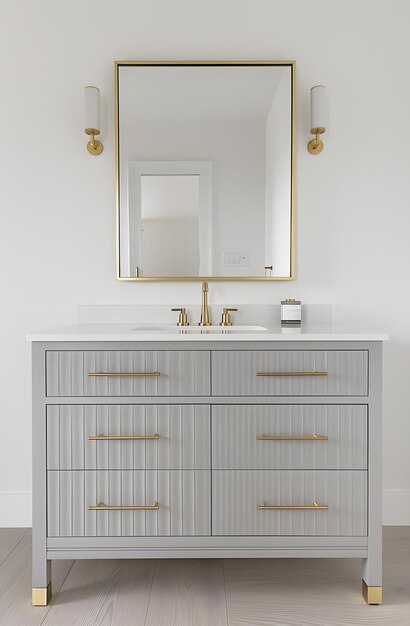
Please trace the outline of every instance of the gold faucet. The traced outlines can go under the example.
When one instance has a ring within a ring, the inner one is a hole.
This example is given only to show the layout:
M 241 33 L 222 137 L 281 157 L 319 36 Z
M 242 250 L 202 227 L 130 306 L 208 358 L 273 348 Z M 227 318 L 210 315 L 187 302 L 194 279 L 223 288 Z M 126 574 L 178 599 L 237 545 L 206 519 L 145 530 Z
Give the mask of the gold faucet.
M 202 301 L 201 316 L 199 326 L 211 326 L 212 324 L 209 319 L 208 302 L 208 293 L 209 289 L 208 284 L 205 280 L 202 285 Z
M 179 317 L 177 324 L 179 326 L 189 326 L 188 318 L 187 316 L 186 309 L 185 307 L 181 307 L 179 308 L 172 308 L 171 311 L 178 311 L 180 312 Z
M 239 310 L 236 308 L 223 308 L 222 319 L 220 325 L 221 326 L 232 326 L 232 320 L 231 322 L 230 312 L 237 311 Z

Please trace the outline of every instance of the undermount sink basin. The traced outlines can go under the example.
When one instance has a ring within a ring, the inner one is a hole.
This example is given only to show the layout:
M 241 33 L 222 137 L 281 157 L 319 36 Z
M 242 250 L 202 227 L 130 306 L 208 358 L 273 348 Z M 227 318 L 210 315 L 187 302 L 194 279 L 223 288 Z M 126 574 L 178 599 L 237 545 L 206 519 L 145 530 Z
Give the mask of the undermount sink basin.
M 141 332 L 173 332 L 177 331 L 187 333 L 215 333 L 238 332 L 264 332 L 268 329 L 262 326 L 252 325 L 239 325 L 225 326 L 223 327 L 218 325 L 212 326 L 201 326 L 193 325 L 180 327 L 176 325 L 150 325 L 142 324 L 135 327 L 132 331 Z

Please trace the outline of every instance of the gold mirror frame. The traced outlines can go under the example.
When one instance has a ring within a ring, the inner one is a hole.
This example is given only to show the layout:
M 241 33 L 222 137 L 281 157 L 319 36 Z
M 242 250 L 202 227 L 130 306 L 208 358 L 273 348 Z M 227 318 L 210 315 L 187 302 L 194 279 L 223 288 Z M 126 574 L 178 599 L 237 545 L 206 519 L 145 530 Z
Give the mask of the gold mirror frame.
M 115 163 L 116 185 L 116 243 L 117 265 L 117 280 L 131 282 L 167 282 L 230 281 L 287 281 L 295 279 L 295 147 L 295 128 L 296 124 L 295 105 L 295 90 L 296 82 L 295 77 L 296 61 L 253 60 L 225 61 L 221 60 L 215 61 L 203 60 L 189 61 L 185 60 L 161 61 L 146 61 L 114 61 L 115 109 Z M 120 277 L 120 202 L 119 175 L 119 89 L 118 75 L 120 66 L 288 66 L 291 70 L 291 188 L 290 259 L 290 276 L 282 277 L 264 277 L 214 276 L 182 277 Z

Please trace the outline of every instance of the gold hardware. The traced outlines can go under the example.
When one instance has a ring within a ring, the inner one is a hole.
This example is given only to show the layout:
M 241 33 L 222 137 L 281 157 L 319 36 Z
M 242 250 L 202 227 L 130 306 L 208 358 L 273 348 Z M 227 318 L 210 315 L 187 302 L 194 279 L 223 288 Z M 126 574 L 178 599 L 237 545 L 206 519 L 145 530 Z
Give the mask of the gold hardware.
M 136 436 L 106 436 L 102 434 L 95 436 L 89 436 L 87 440 L 103 441 L 115 440 L 113 441 L 121 440 L 157 440 L 161 437 L 157 434 L 152 435 Z
M 96 372 L 89 372 L 87 376 L 98 377 L 155 377 L 160 376 L 160 372 L 141 372 L 143 373 L 135 372 L 137 373 L 131 372 L 133 373 L 126 372 L 122 373 L 122 372 L 118 373 Z
M 87 144 L 87 149 L 89 153 L 95 156 L 101 154 L 103 150 L 103 143 L 95 139 L 95 136 L 99 135 L 100 131 L 96 129 L 90 128 L 85 129 L 85 133 L 90 136 L 90 140 Z
M 326 129 L 323 127 L 319 127 L 317 128 L 311 129 L 311 133 L 315 135 L 315 139 L 310 140 L 308 144 L 308 150 L 310 154 L 319 154 L 322 152 L 324 145 L 321 139 L 320 140 L 320 135 L 324 133 Z
M 267 505 L 265 501 L 262 505 L 257 506 L 257 510 L 313 510 L 317 511 L 322 510 L 327 510 L 329 506 L 323 505 L 319 505 L 315 500 L 312 505 L 303 505 L 299 506 L 287 505 L 281 505 L 275 506 Z
M 125 506 L 108 506 L 101 502 L 98 502 L 97 505 L 88 507 L 88 510 L 101 511 L 107 511 L 111 510 L 116 511 L 140 511 L 148 510 L 146 511 L 157 510 L 160 508 L 158 502 L 156 502 L 152 505 L 141 505 L 131 506 L 133 505 Z
M 368 586 L 363 579 L 362 582 L 362 593 L 364 598 L 369 605 L 382 605 L 382 586 Z
M 116 186 L 116 280 L 126 282 L 185 282 L 212 281 L 216 282 L 225 281 L 235 282 L 240 281 L 287 281 L 296 279 L 295 268 L 296 249 L 295 242 L 295 201 L 296 189 L 295 178 L 296 130 L 296 62 L 292 60 L 243 60 L 237 61 L 225 60 L 120 60 L 114 62 L 114 88 L 115 118 L 115 164 Z M 189 276 L 180 277 L 170 276 L 159 277 L 127 276 L 121 276 L 120 257 L 120 222 L 119 145 L 119 70 L 121 66 L 151 67 L 206 66 L 213 66 L 282 67 L 289 66 L 291 73 L 291 177 L 290 200 L 290 276 Z
M 239 310 L 236 308 L 223 308 L 222 319 L 220 326 L 232 326 L 232 320 L 231 322 L 230 312 L 234 312 Z
M 200 321 L 198 325 L 201 326 L 211 326 L 212 324 L 209 318 L 208 303 L 208 293 L 209 289 L 208 284 L 205 280 L 202 285 L 202 301 L 201 316 Z
M 257 372 L 255 376 L 268 377 L 290 377 L 294 376 L 299 377 L 304 377 L 327 376 L 329 373 L 322 371 L 313 371 L 311 372 Z
M 185 306 L 180 308 L 172 308 L 171 311 L 178 311 L 180 312 L 179 317 L 177 324 L 179 326 L 189 326 L 188 318 L 187 315 Z
M 329 437 L 325 436 L 321 436 L 314 434 L 310 436 L 270 436 L 263 434 L 261 436 L 257 436 L 256 439 L 262 441 L 271 441 L 269 440 L 278 441 L 327 441 Z
M 50 582 L 46 588 L 32 588 L 32 606 L 47 606 L 51 598 L 52 594 L 52 587 Z

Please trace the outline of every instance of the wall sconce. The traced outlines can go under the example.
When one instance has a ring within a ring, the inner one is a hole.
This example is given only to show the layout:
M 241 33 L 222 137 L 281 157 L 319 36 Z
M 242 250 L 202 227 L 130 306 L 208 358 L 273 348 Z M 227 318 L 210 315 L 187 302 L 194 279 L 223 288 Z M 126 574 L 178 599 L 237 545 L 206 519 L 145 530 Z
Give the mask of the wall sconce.
M 84 91 L 85 105 L 85 133 L 90 136 L 90 140 L 87 145 L 87 148 L 90 154 L 95 155 L 101 154 L 103 150 L 103 144 L 94 138 L 100 134 L 100 91 L 97 87 L 91 86 L 86 86 Z
M 314 140 L 313 138 L 308 144 L 308 150 L 310 154 L 320 154 L 322 151 L 324 146 L 320 136 L 322 134 L 326 132 L 327 118 L 327 112 L 326 89 L 323 85 L 318 85 L 311 88 L 311 128 L 310 132 L 316 136 Z

